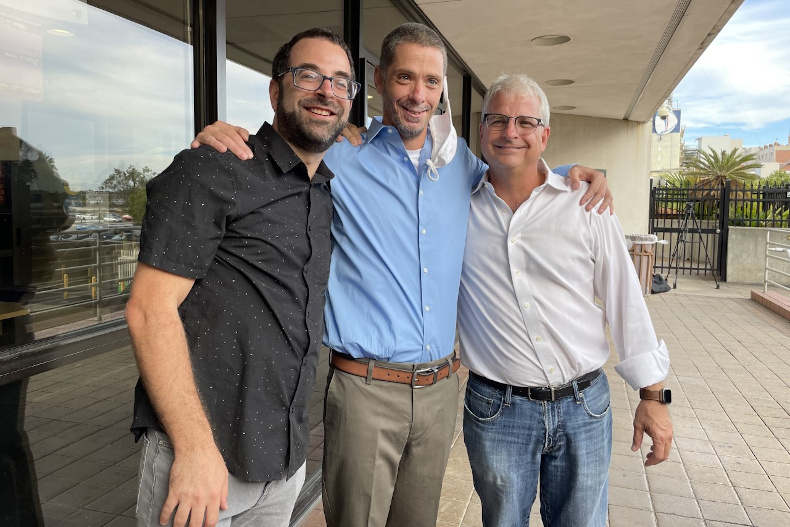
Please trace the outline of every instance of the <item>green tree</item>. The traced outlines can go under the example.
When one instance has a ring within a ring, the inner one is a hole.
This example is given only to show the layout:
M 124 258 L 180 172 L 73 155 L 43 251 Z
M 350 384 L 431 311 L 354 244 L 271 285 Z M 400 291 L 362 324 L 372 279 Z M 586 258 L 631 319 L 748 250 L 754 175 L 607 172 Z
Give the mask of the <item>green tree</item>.
M 790 183 L 790 173 L 782 170 L 774 170 L 768 177 L 764 178 L 760 181 L 760 186 L 782 186 Z
M 147 199 L 145 187 L 135 189 L 131 194 L 130 193 L 128 206 L 126 208 L 127 214 L 131 215 L 135 224 L 140 225 L 145 212 Z
M 688 175 L 697 177 L 699 182 L 715 182 L 722 186 L 727 179 L 741 183 L 757 180 L 758 176 L 748 171 L 762 166 L 755 162 L 756 154 L 739 154 L 735 147 L 729 152 L 723 150 L 718 152 L 709 147 L 709 152 L 699 152 L 699 158 L 692 161 L 689 165 Z
M 143 199 L 145 196 L 145 185 L 155 174 L 152 169 L 146 166 L 141 169 L 131 165 L 124 170 L 116 168 L 100 185 L 99 190 L 110 192 L 110 201 L 113 207 L 119 208 L 128 213 L 131 204 L 130 200 L 133 195 L 142 191 Z M 140 220 L 133 214 L 134 218 Z M 143 202 L 143 212 L 144 210 L 144 200 Z

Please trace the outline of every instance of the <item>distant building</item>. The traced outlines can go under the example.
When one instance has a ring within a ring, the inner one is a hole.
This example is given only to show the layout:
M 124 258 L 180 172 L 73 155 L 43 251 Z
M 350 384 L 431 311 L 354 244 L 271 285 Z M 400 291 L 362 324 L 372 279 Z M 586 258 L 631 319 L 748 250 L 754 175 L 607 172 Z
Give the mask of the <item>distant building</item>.
M 786 172 L 790 172 L 790 137 L 788 137 L 788 145 L 780 145 L 777 141 L 769 145 L 765 145 L 757 149 L 757 159 L 763 166 L 760 172 L 760 177 L 766 177 L 776 170 L 782 170 Z
M 708 152 L 711 148 L 717 152 L 725 151 L 728 152 L 735 148 L 739 150 L 743 150 L 743 139 L 732 139 L 728 133 L 722 136 L 703 136 L 696 139 L 697 145 L 697 150 L 701 152 Z

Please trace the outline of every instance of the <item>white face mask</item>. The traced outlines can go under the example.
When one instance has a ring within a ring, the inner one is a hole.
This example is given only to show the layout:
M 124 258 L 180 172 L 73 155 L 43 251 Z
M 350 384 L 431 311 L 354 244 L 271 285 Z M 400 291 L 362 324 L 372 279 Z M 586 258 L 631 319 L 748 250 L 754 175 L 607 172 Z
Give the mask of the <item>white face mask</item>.
M 452 122 L 452 118 L 449 97 L 449 90 L 447 78 L 445 75 L 443 83 L 444 98 L 446 106 L 444 113 L 440 115 L 434 115 L 429 121 L 428 125 L 431 132 L 432 144 L 432 152 L 431 159 L 427 161 L 429 168 L 429 178 L 435 181 L 438 180 L 439 176 L 437 169 L 449 163 L 453 158 L 456 152 L 457 146 L 457 134 Z

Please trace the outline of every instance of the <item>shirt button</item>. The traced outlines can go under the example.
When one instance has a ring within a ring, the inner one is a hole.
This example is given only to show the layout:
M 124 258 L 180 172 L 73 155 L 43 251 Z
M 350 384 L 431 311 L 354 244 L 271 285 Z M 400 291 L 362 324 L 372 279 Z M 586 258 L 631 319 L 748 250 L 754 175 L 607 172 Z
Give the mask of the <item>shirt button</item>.
M 521 272 L 522 271 L 519 270 L 515 271 L 515 274 L 518 276 L 522 275 L 521 274 Z
M 542 337 L 541 336 L 537 336 L 535 339 L 537 343 L 538 342 L 542 341 Z
M 506 209 L 502 208 L 501 210 L 500 208 L 500 213 L 505 214 L 507 212 Z
M 408 156 L 404 156 L 404 161 L 409 161 L 409 157 Z
M 425 235 L 426 233 L 427 235 L 427 231 L 426 229 L 422 229 L 421 232 L 421 234 Z
M 516 242 L 516 238 L 514 237 L 510 239 L 511 244 L 512 243 L 515 243 Z
M 431 350 L 431 346 L 430 345 L 426 345 L 426 350 L 430 351 Z
M 423 273 L 427 273 L 428 272 L 428 268 L 426 267 L 424 268 L 423 269 Z
M 549 368 L 549 373 L 553 373 L 552 374 L 555 372 L 555 368 L 551 367 L 553 368 Z
M 429 306 L 425 306 L 425 310 L 426 312 L 430 311 L 430 307 Z
M 530 309 L 530 304 L 529 302 L 525 302 L 524 301 L 523 306 L 528 309 L 529 307 Z M 540 337 L 538 337 L 538 340 L 540 340 Z
M 388 128 L 387 131 L 389 134 L 392 134 L 393 132 L 394 131 L 390 128 Z
M 424 194 L 423 190 L 420 190 L 419 193 L 420 197 L 421 196 Z

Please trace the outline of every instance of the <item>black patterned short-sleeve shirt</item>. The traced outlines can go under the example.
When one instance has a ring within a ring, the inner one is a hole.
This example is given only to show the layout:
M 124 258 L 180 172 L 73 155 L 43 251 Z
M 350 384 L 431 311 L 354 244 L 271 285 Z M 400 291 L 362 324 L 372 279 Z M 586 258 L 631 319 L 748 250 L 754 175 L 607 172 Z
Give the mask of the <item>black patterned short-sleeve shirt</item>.
M 229 472 L 246 481 L 268 481 L 289 477 L 305 462 L 309 436 L 307 404 L 313 390 L 318 353 L 323 330 L 323 315 L 331 249 L 330 230 L 332 207 L 329 185 L 332 174 L 322 161 L 311 181 L 301 160 L 267 122 L 249 142 L 255 158 L 243 162 L 230 153 L 222 154 L 206 147 L 181 152 L 164 172 L 148 183 L 148 203 L 141 233 L 139 261 L 178 275 L 195 279 L 194 286 L 179 308 L 188 341 L 196 385 Z M 146 427 L 162 428 L 141 383 L 137 382 L 133 428 L 138 438 Z

